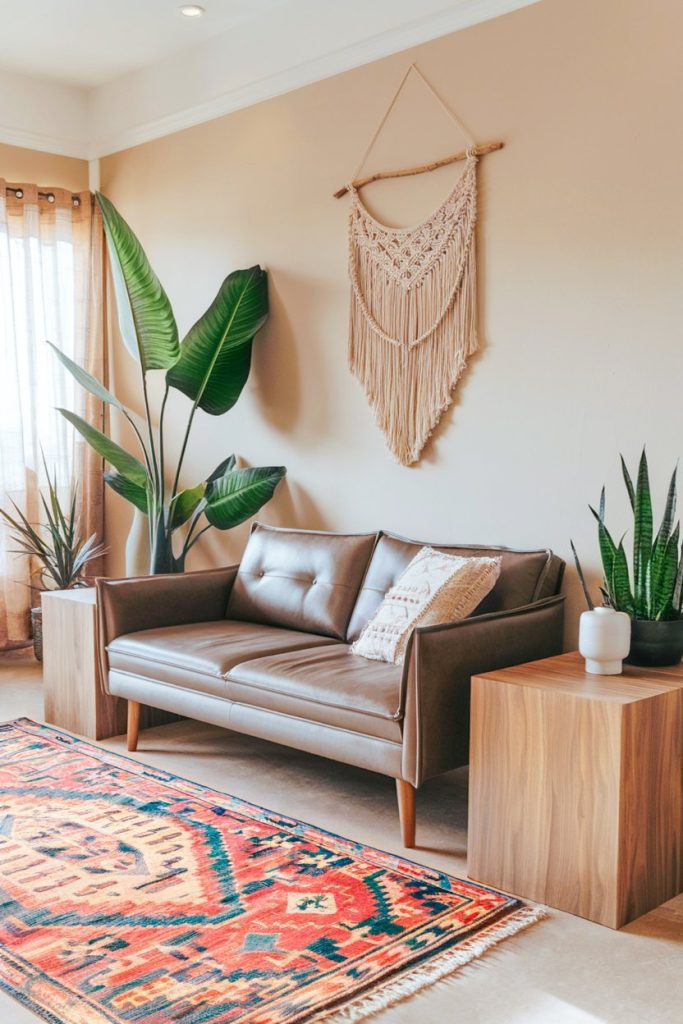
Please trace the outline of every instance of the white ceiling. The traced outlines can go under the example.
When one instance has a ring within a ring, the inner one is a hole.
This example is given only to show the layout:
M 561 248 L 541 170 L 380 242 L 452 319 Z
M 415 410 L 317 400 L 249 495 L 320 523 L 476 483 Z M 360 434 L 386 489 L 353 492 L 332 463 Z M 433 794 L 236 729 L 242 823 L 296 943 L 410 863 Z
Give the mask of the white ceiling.
M 165 135 L 539 1 L 535 0 L 227 0 L 201 0 L 207 14 L 192 20 L 179 15 L 180 0 L 0 0 L 0 142 L 90 159 Z
M 158 61 L 250 21 L 258 20 L 274 8 L 286 4 L 289 0 L 203 0 L 206 14 L 199 18 L 187 18 L 180 14 L 181 0 L 37 0 L 0 0 L 0 68 L 50 79 L 72 85 L 91 88 Z

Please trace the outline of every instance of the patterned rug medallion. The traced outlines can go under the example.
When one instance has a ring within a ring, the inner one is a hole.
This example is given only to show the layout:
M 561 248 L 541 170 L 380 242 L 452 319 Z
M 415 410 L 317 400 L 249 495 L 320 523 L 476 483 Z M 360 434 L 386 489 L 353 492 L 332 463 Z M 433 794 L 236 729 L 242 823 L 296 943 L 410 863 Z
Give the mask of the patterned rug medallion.
M 286 1024 L 322 1020 L 355 1021 L 435 981 L 540 916 L 511 898 L 281 816 L 105 750 L 48 727 L 22 720 L 0 726 L 0 986 L 39 1016 L 55 1024 Z

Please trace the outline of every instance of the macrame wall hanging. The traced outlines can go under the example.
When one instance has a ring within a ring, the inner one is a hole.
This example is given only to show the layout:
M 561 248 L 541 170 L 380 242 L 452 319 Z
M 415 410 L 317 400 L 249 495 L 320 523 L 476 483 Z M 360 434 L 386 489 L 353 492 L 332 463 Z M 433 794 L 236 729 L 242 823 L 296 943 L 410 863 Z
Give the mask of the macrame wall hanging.
M 445 409 L 451 404 L 453 390 L 477 344 L 476 323 L 477 318 L 475 232 L 477 208 L 476 168 L 479 155 L 502 148 L 502 142 L 477 146 L 473 138 L 413 64 L 403 78 L 365 152 L 352 181 L 334 194 L 337 198 L 350 193 L 349 236 L 349 274 L 351 282 L 349 365 L 363 386 L 388 445 L 397 460 L 405 466 L 415 463 Z M 357 179 L 411 72 L 417 76 L 469 141 L 466 150 L 426 165 L 379 173 Z M 360 189 L 373 181 L 422 173 L 464 159 L 466 167 L 448 197 L 430 217 L 416 227 L 399 229 L 385 226 L 372 217 L 361 200 Z

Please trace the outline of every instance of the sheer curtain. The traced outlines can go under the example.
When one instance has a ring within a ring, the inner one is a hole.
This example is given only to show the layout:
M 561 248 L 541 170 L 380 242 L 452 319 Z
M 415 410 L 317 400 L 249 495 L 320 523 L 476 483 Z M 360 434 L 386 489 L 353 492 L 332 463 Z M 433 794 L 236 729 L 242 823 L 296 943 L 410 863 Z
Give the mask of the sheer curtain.
M 75 194 L 59 189 L 39 189 L 35 185 L 9 184 L 0 178 L 0 505 L 11 512 L 12 499 L 34 524 L 40 520 L 40 490 L 46 484 L 41 448 L 51 475 L 56 473 L 63 501 L 74 483 L 78 487 L 82 531 L 102 538 L 103 522 L 102 465 L 56 410 L 60 406 L 78 413 L 102 428 L 103 408 L 76 384 L 45 343 L 47 339 L 103 381 L 106 368 L 102 289 L 103 269 L 102 225 L 98 207 L 89 191 Z M 26 558 L 13 555 L 7 529 L 0 525 L 0 650 L 24 644 L 29 636 L 29 608 L 35 597 L 30 588 L 32 568 Z M 102 568 L 92 563 L 88 571 L 95 576 Z

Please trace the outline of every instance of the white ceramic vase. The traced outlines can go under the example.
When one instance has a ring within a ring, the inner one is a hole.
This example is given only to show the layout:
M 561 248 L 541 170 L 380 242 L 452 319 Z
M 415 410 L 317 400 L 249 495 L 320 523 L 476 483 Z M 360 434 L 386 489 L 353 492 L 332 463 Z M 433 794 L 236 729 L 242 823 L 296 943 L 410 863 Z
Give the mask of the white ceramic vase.
M 149 576 L 150 566 L 150 552 L 147 516 L 136 507 L 134 513 L 125 548 L 125 571 L 127 577 Z
M 607 607 L 598 607 L 591 611 L 583 612 L 580 618 L 579 637 L 579 651 L 586 660 L 586 672 L 591 674 L 614 675 L 622 673 L 622 662 L 629 654 L 631 638 L 631 619 L 627 614 Z

